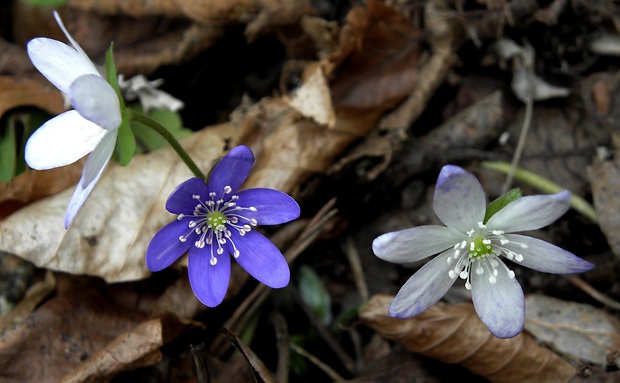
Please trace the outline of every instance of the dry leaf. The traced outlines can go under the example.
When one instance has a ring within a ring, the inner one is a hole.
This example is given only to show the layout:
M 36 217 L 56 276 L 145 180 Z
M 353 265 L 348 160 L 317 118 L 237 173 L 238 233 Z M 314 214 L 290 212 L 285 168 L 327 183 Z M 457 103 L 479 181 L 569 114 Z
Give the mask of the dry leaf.
M 566 382 L 576 373 L 575 369 L 569 364 L 550 351 L 538 345 L 534 339 L 524 332 L 511 339 L 500 339 L 493 336 L 481 322 L 470 304 L 457 305 L 437 304 L 416 317 L 405 319 L 392 318 L 388 314 L 388 308 L 394 297 L 386 295 L 374 295 L 359 315 L 362 323 L 370 327 L 386 338 L 396 341 L 409 350 L 451 364 L 458 364 L 493 382 L 502 383 L 515 383 Z
M 66 290 L 44 304 L 15 329 L 4 334 L 0 342 L 0 380 L 16 382 L 58 382 L 69 371 L 120 334 L 130 331 L 144 319 L 144 314 L 118 306 L 110 301 L 99 288 L 94 287 L 92 283 L 77 282 L 69 286 Z
M 12 330 L 26 319 L 34 310 L 56 287 L 56 281 L 54 275 L 51 271 L 48 271 L 44 280 L 36 283 L 27 290 L 23 299 L 8 313 L 0 317 L 0 337 L 4 337 L 5 334 Z
M 300 87 L 294 91 L 292 95 L 288 100 L 290 106 L 296 109 L 304 116 L 312 119 L 319 124 L 333 127 L 335 122 L 335 116 L 332 104 L 330 89 L 327 84 L 323 71 L 319 65 L 310 65 L 303 74 L 307 76 Z
M 62 193 L 27 206 L 0 222 L 0 249 L 17 255 L 41 267 L 70 273 L 100 276 L 110 283 L 146 278 L 150 273 L 145 264 L 144 257 L 146 247 L 157 230 L 170 221 L 172 216 L 164 208 L 166 199 L 176 186 L 193 176 L 171 149 L 163 149 L 149 154 L 136 156 L 128 167 L 112 166 L 103 176 L 69 229 L 64 229 L 63 218 L 73 190 L 69 189 Z M 187 138 L 185 148 L 204 171 L 210 168 L 214 160 L 221 156 L 225 138 L 234 135 L 227 125 L 206 129 Z
M 172 18 L 184 17 L 198 22 L 207 24 L 216 22 L 220 23 L 229 22 L 240 22 L 250 15 L 255 14 L 260 10 L 256 0 L 186 0 L 182 1 L 174 0 L 127 1 L 121 0 L 70 0 L 69 6 L 87 11 L 108 15 L 124 14 L 136 18 L 140 18 L 148 16 L 166 16 Z
M 104 347 L 98 350 L 88 359 L 73 369 L 70 373 L 63 377 L 62 381 L 67 383 L 90 382 L 96 382 L 105 381 L 122 371 L 126 371 L 158 363 L 162 358 L 160 347 L 172 340 L 182 333 L 192 328 L 205 326 L 198 322 L 184 321 L 171 314 L 165 314 L 147 320 L 131 330 L 118 336 Z
M 0 76 L 0 116 L 4 115 L 5 112 L 13 108 L 25 106 L 34 106 L 44 110 L 52 114 L 58 114 L 64 111 L 64 103 L 61 93 L 51 86 L 41 82 L 29 79 L 21 79 L 14 77 Z
M 545 342 L 565 354 L 586 362 L 606 365 L 608 355 L 620 352 L 620 321 L 603 311 L 586 304 L 567 301 L 541 295 L 533 294 L 526 297 L 526 329 L 540 341 Z
M 593 164 L 591 178 L 593 198 L 599 225 L 616 257 L 620 260 L 620 196 L 617 194 L 620 189 L 620 156 L 620 134 L 614 132 L 613 140 L 615 156 L 613 161 L 608 160 L 604 161 L 597 161 Z
M 413 27 L 410 21 L 393 8 L 377 1 L 373 0 L 367 2 L 367 7 L 354 7 L 347 16 L 345 25 L 340 32 L 341 52 L 329 59 L 337 65 L 334 78 L 331 82 L 331 87 L 334 103 L 337 107 L 357 109 L 379 108 L 382 112 L 394 106 L 410 93 L 417 78 L 418 70 L 419 44 L 421 36 L 421 31 Z
M 294 190 L 312 174 L 325 171 L 345 148 L 355 140 L 366 135 L 383 113 L 392 108 L 411 92 L 417 74 L 418 37 L 422 33 L 411 26 L 410 22 L 393 8 L 377 1 L 369 1 L 366 7 L 355 6 L 347 15 L 346 22 L 340 33 L 340 47 L 328 62 L 310 63 L 308 68 L 319 66 L 329 69 L 329 84 L 336 117 L 335 124 L 330 128 L 321 126 L 307 118 L 281 98 L 266 98 L 246 111 L 233 114 L 233 121 L 241 130 L 238 143 L 257 143 L 253 147 L 258 156 L 256 169 L 249 180 L 260 179 L 269 182 L 266 186 L 282 190 Z M 325 110 L 325 105 L 304 105 L 304 110 Z M 265 137 L 261 142 L 256 137 Z
M 451 16 L 451 10 L 446 8 L 444 1 L 438 0 L 427 1 L 424 10 L 425 35 L 430 43 L 430 56 L 419 67 L 419 71 L 405 101 L 394 110 L 383 118 L 380 123 L 380 128 L 387 130 L 405 130 L 416 120 L 425 109 L 429 100 L 436 90 L 444 81 L 456 59 L 456 46 L 461 34 L 456 32 L 462 30 L 450 22 L 455 19 Z
M 76 184 L 81 176 L 82 170 L 85 160 L 80 160 L 70 165 L 58 168 L 42 171 L 33 170 L 28 168 L 25 172 L 5 183 L 0 183 L 0 220 L 27 204 L 57 193 L 71 186 Z

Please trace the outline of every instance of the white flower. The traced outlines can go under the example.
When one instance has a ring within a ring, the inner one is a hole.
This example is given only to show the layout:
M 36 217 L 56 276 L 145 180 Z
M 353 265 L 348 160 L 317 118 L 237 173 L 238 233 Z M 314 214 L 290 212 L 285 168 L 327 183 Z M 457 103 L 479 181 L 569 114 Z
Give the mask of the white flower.
M 116 93 L 109 83 L 105 80 L 85 53 L 67 31 L 58 14 L 54 12 L 55 18 L 72 46 L 67 45 L 59 41 L 46 38 L 35 38 L 28 43 L 27 50 L 32 63 L 48 80 L 69 97 L 74 109 L 61 114 L 43 124 L 28 140 L 25 150 L 25 160 L 32 169 L 43 170 L 71 164 L 91 152 L 83 169 L 82 176 L 72 197 L 65 218 L 65 227 L 68 227 L 92 190 L 110 159 L 115 146 L 118 129 L 122 121 L 120 103 Z
M 396 263 L 407 263 L 421 260 L 435 254 L 441 253 L 417 271 L 403 286 L 390 306 L 389 312 L 392 317 L 407 318 L 420 314 L 438 301 L 459 277 L 465 280 L 465 287 L 472 291 L 473 304 L 480 319 L 493 334 L 500 338 L 514 337 L 523 330 L 525 315 L 524 295 L 514 273 L 503 261 L 502 257 L 519 264 L 539 271 L 558 274 L 582 272 L 592 269 L 594 265 L 564 250 L 539 239 L 510 233 L 538 229 L 551 223 L 568 211 L 571 195 L 566 191 L 551 195 L 528 196 L 516 199 L 497 212 L 485 223 L 486 201 L 482 186 L 473 175 L 456 166 L 448 165 L 442 168 L 438 179 L 434 196 L 434 210 L 438 217 L 446 226 L 431 225 L 412 228 L 379 236 L 373 243 L 373 251 L 379 258 Z

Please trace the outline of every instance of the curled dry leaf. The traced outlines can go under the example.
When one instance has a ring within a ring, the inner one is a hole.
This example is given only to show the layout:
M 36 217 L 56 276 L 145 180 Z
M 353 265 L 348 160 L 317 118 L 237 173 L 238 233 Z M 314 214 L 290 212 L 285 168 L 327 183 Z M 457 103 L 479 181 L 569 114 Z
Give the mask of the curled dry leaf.
M 540 341 L 546 342 L 556 349 L 565 354 L 586 362 L 607 365 L 607 356 L 620 353 L 620 321 L 603 311 L 586 304 L 560 300 L 555 298 L 534 294 L 526 297 L 526 329 Z
M 184 17 L 205 24 L 216 22 L 222 23 L 243 21 L 249 15 L 256 14 L 259 10 L 259 2 L 252 0 L 186 0 L 182 1 L 174 0 L 156 0 L 127 2 L 123 0 L 71 0 L 68 6 L 88 11 L 108 15 L 115 15 L 122 14 L 137 18 L 148 16 L 166 16 L 172 18 Z
M 605 235 L 612 250 L 618 259 L 620 259 L 620 197 L 617 191 L 620 190 L 620 156 L 620 134 L 616 133 L 613 136 L 613 140 L 615 156 L 614 160 L 597 161 L 593 164 L 591 177 L 593 197 L 598 220 L 601 230 Z
M 0 222 L 0 249 L 30 261 L 38 266 L 70 273 L 99 276 L 110 282 L 117 282 L 141 279 L 151 275 L 144 262 L 145 249 L 156 231 L 171 220 L 172 215 L 164 209 L 166 199 L 176 186 L 192 176 L 185 166 L 171 149 L 163 149 L 149 154 L 136 156 L 129 167 L 112 166 L 101 179 L 69 230 L 64 229 L 63 218 L 73 191 L 69 189 L 54 196 L 27 206 Z M 217 158 L 221 156 L 225 138 L 234 135 L 229 127 L 225 125 L 204 130 L 189 137 L 185 142 L 186 149 L 202 169 L 209 169 Z
M 29 169 L 8 182 L 0 184 L 0 219 L 3 219 L 20 208 L 27 204 L 57 193 L 77 183 L 80 178 L 85 159 L 64 167 L 52 169 L 45 171 L 40 171 Z
M 129 332 L 143 321 L 144 314 L 118 306 L 109 300 L 101 290 L 90 284 L 79 283 L 70 285 L 63 293 L 59 290 L 59 294 L 45 303 L 35 311 L 22 323 L 14 329 L 4 334 L 0 340 L 0 380 L 16 382 L 59 382 L 65 374 L 122 333 Z
M 41 302 L 44 299 L 56 288 L 56 281 L 54 275 L 51 271 L 48 271 L 44 280 L 36 283 L 27 290 L 24 297 L 11 311 L 0 317 L 0 337 L 2 337 L 21 323 L 28 317 Z
M 197 322 L 179 320 L 176 316 L 169 314 L 162 314 L 157 317 L 146 320 L 135 328 L 118 336 L 104 347 L 99 349 L 89 358 L 74 368 L 70 373 L 63 377 L 62 381 L 66 383 L 91 382 L 106 381 L 120 372 L 127 371 L 157 363 L 162 359 L 160 348 L 165 344 L 174 339 L 183 332 L 196 327 L 205 327 L 201 323 Z
M 239 143 L 255 143 L 252 147 L 258 155 L 255 171 L 250 177 L 250 181 L 258 178 L 268 181 L 267 186 L 283 190 L 294 190 L 312 174 L 325 171 L 345 148 L 355 140 L 365 136 L 382 115 L 410 94 L 417 78 L 420 31 L 413 27 L 410 21 L 393 8 L 377 1 L 368 1 L 366 7 L 356 6 L 347 14 L 346 23 L 339 35 L 339 49 L 332 48 L 336 53 L 325 60 L 307 65 L 302 77 L 306 80 L 300 89 L 310 88 L 321 97 L 316 98 L 322 105 L 303 105 L 302 112 L 292 107 L 284 98 L 268 98 L 233 117 L 233 123 L 240 127 Z M 318 111 L 326 113 L 324 119 L 328 124 L 331 118 L 326 93 L 321 85 L 311 85 L 319 67 L 326 69 L 335 117 L 333 126 L 321 126 L 306 116 L 317 119 Z M 267 137 L 261 141 L 256 140 L 257 136 Z M 325 30 L 331 37 L 334 32 Z M 321 34 L 317 29 L 315 38 Z
M 13 108 L 25 106 L 34 106 L 44 110 L 52 114 L 58 114 L 64 111 L 64 104 L 62 96 L 57 90 L 43 82 L 29 79 L 20 79 L 16 77 L 0 76 L 0 116 L 4 115 L 5 112 Z
M 522 333 L 512 339 L 499 339 L 493 336 L 481 322 L 470 304 L 456 305 L 437 304 L 416 317 L 405 319 L 392 318 L 388 314 L 388 308 L 394 297 L 386 295 L 374 295 L 359 315 L 362 323 L 370 327 L 386 338 L 396 341 L 410 351 L 434 358 L 446 363 L 458 364 L 493 382 L 510 383 L 567 382 L 576 372 L 572 366 L 550 351 L 538 345 L 530 335 Z

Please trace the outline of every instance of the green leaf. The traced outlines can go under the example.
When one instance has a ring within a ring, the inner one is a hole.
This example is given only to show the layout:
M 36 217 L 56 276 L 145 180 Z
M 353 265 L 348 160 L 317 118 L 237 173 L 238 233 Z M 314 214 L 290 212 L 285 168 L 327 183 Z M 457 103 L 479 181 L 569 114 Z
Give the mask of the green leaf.
M 134 134 L 132 131 L 127 114 L 125 105 L 119 88 L 116 68 L 114 63 L 113 48 L 113 44 L 111 44 L 106 53 L 105 65 L 106 79 L 116 93 L 119 100 L 120 108 L 122 119 L 121 125 L 118 129 L 118 133 L 116 147 L 116 155 L 115 157 L 121 166 L 128 166 L 136 151 L 136 143 Z
M 170 132 L 175 139 L 179 140 L 192 134 L 192 131 L 183 127 L 182 120 L 179 113 L 168 110 L 158 109 L 150 112 L 147 116 L 163 126 Z M 138 152 L 148 151 L 152 151 L 167 145 L 167 141 L 163 138 L 155 131 L 139 123 L 131 124 L 131 125 L 137 141 L 139 145 Z M 141 106 L 138 104 L 131 107 L 141 112 Z
M 15 174 L 17 158 L 15 124 L 12 116 L 6 119 L 6 122 L 0 130 L 0 182 L 6 182 L 12 179 Z
M 122 98 L 120 90 L 118 83 L 117 72 L 114 61 L 113 50 L 113 44 L 111 43 L 106 53 L 105 62 L 106 81 L 110 84 L 115 91 L 121 103 L 121 109 L 124 109 L 124 103 L 122 102 Z
M 303 265 L 300 269 L 299 287 L 300 295 L 304 301 L 322 321 L 322 322 L 327 325 L 332 321 L 331 304 L 331 300 L 328 292 L 324 286 L 320 278 L 313 269 L 307 266 Z
M 59 7 L 69 2 L 69 0 L 23 0 L 24 3 L 36 6 L 45 7 L 55 7 L 53 8 Z
M 0 182 L 6 182 L 25 171 L 27 167 L 24 157 L 24 150 L 26 142 L 32 133 L 52 116 L 45 112 L 35 108 L 20 108 L 22 109 L 6 112 L 2 121 L 4 126 L 0 126 Z
M 502 209 L 511 202 L 519 198 L 521 198 L 522 194 L 520 188 L 516 188 L 511 190 L 488 205 L 483 223 L 487 224 L 486 223 L 491 217 Z
M 130 162 L 134 155 L 136 151 L 136 141 L 128 120 L 129 119 L 123 118 L 121 125 L 118 130 L 118 134 L 116 148 L 116 152 L 118 156 L 118 161 L 121 166 L 127 166 Z

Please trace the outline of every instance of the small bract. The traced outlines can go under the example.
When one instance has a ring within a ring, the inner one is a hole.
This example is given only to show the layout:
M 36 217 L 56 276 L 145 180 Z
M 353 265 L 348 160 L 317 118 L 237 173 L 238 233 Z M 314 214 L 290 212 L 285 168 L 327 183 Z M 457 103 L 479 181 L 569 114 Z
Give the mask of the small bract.
M 283 288 L 289 283 L 290 272 L 287 262 L 277 247 L 255 229 L 256 225 L 272 225 L 284 223 L 299 218 L 300 208 L 293 198 L 278 190 L 259 188 L 237 191 L 249 174 L 254 162 L 253 152 L 247 146 L 238 146 L 230 151 L 214 168 L 207 184 L 200 178 L 189 179 L 177 187 L 167 199 L 166 209 L 177 216 L 175 220 L 162 228 L 154 237 L 147 248 L 146 263 L 150 270 L 156 272 L 168 267 L 189 249 L 188 270 L 189 280 L 195 294 L 202 303 L 210 307 L 218 306 L 224 299 L 230 279 L 231 255 L 250 274 L 259 281 L 272 288 Z
M 35 38 L 27 44 L 28 55 L 36 68 L 55 86 L 69 97 L 74 109 L 61 114 L 43 124 L 29 139 L 25 148 L 25 160 L 32 169 L 42 170 L 64 166 L 75 162 L 92 151 L 85 164 L 81 178 L 71 199 L 65 218 L 65 227 L 69 226 L 103 172 L 110 159 L 116 143 L 118 129 L 122 122 L 120 102 L 115 91 L 101 75 L 95 66 L 66 29 L 56 11 L 53 15 L 72 46 L 47 38 Z
M 514 337 L 523 330 L 525 317 L 525 305 L 523 292 L 511 269 L 503 259 L 540 271 L 559 274 L 583 272 L 592 269 L 594 265 L 560 248 L 539 239 L 511 233 L 539 229 L 555 221 L 569 209 L 571 195 L 566 191 L 551 195 L 526 196 L 512 201 L 484 222 L 486 207 L 485 194 L 479 181 L 471 174 L 457 166 L 447 165 L 441 169 L 434 195 L 434 210 L 438 217 L 446 226 L 431 225 L 412 228 L 379 236 L 373 243 L 373 251 L 379 258 L 396 263 L 408 263 L 418 261 L 435 254 L 440 254 L 419 269 L 402 287 L 389 308 L 389 315 L 399 318 L 407 318 L 420 314 L 438 301 L 459 277 L 465 280 L 465 287 L 472 291 L 473 304 L 480 319 L 493 334 L 500 338 Z

